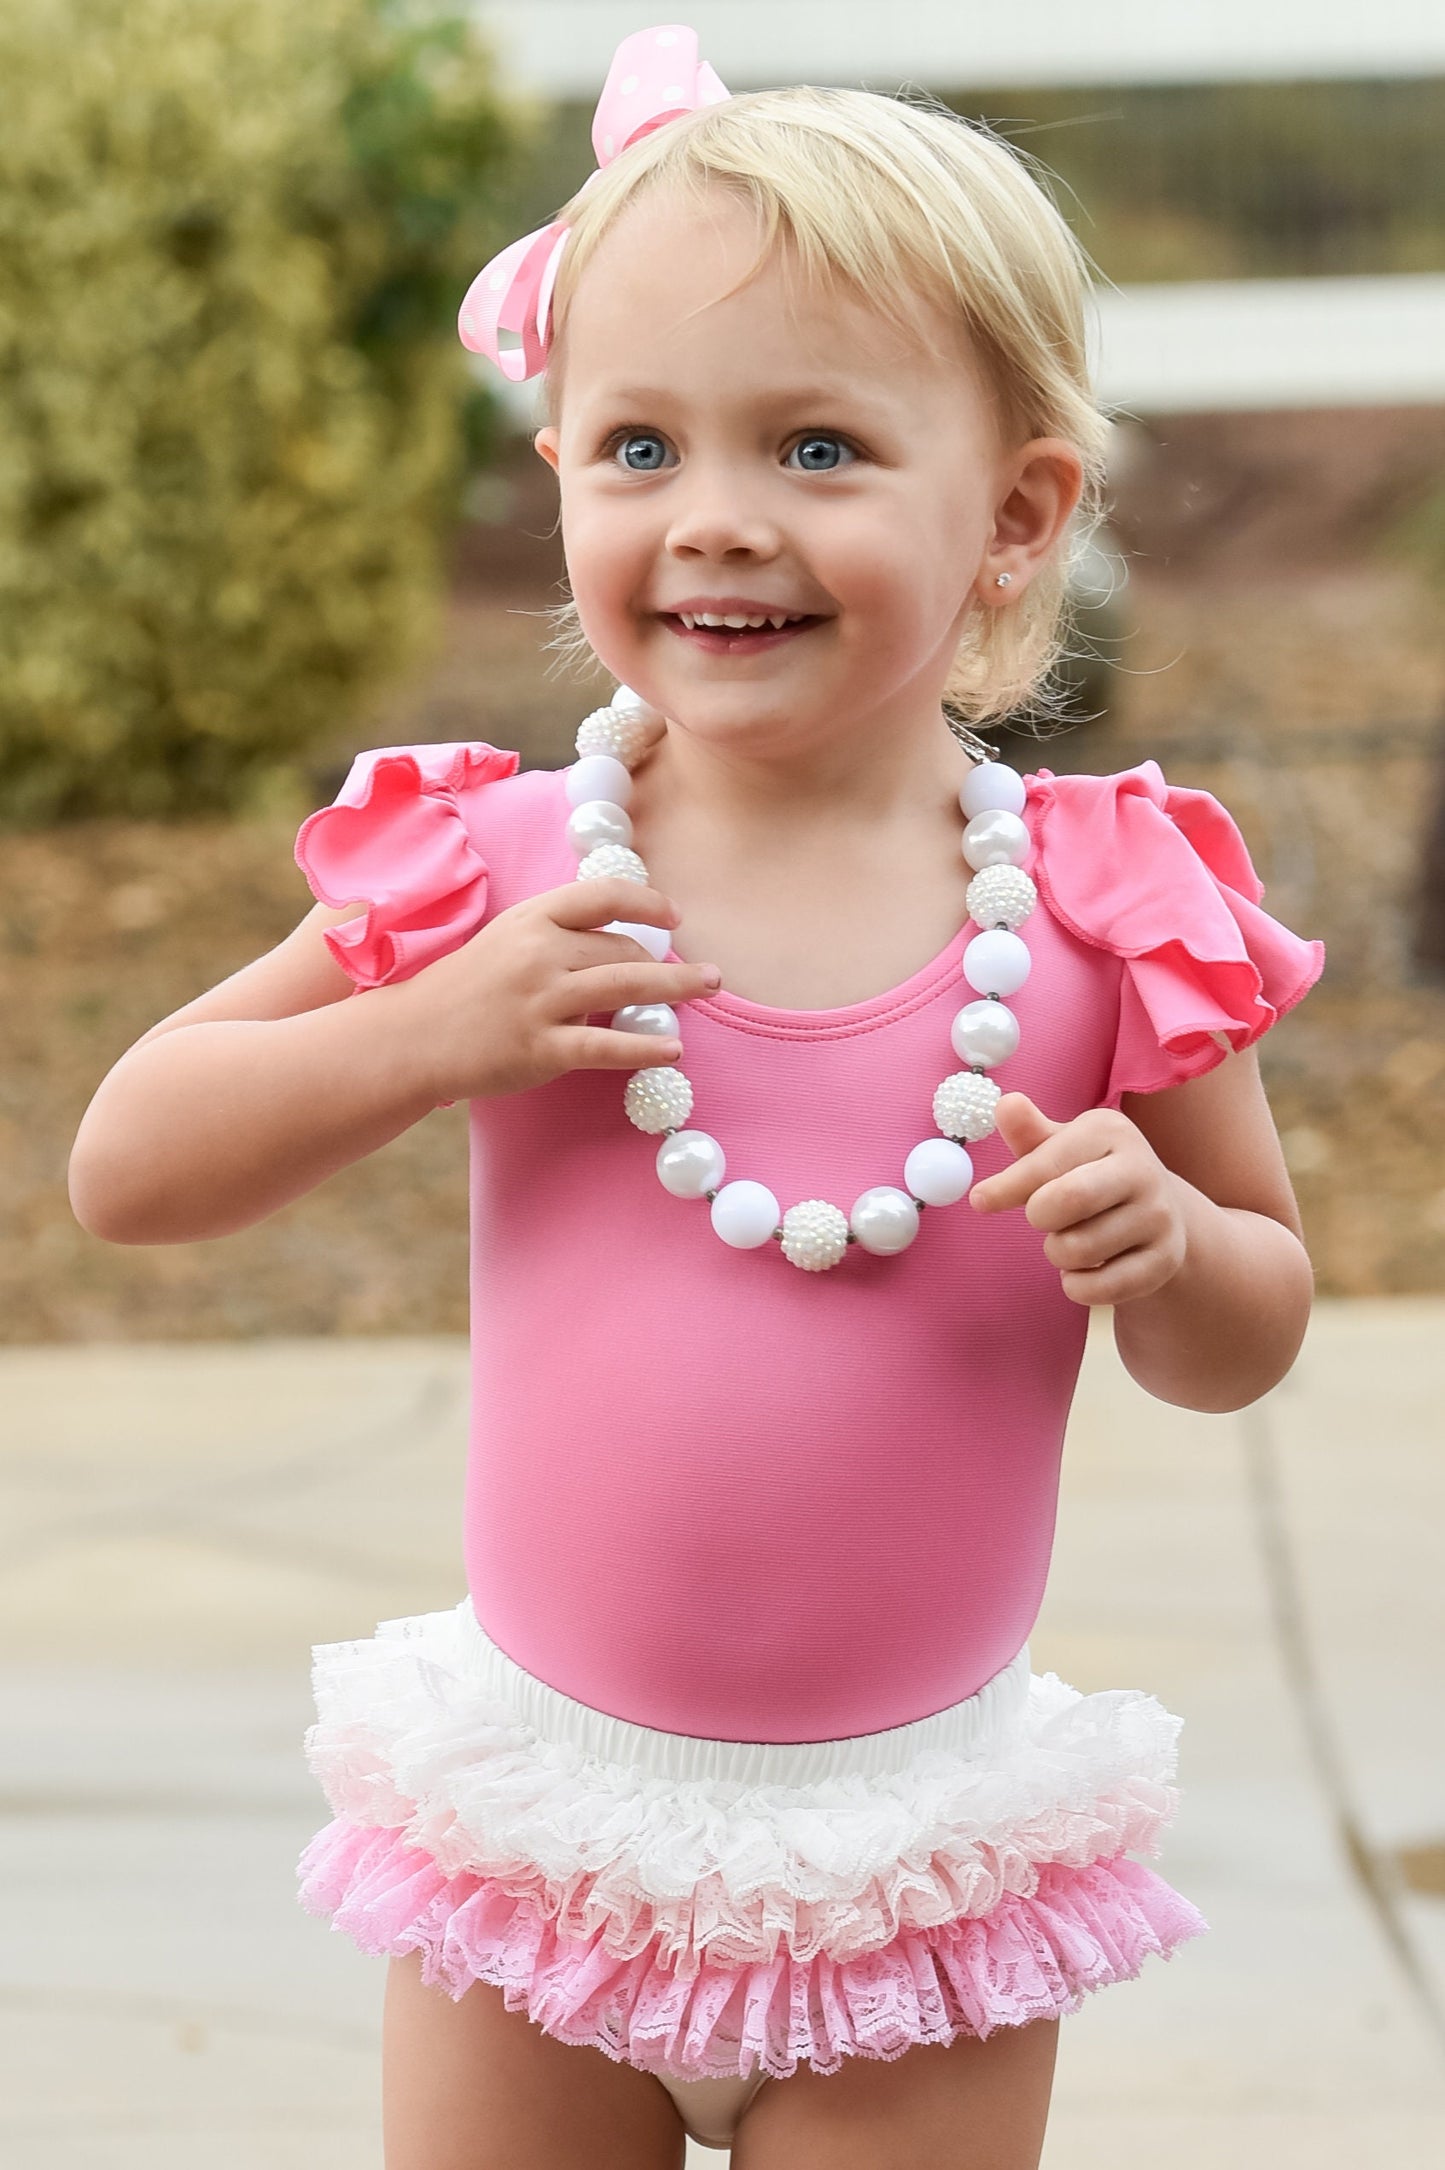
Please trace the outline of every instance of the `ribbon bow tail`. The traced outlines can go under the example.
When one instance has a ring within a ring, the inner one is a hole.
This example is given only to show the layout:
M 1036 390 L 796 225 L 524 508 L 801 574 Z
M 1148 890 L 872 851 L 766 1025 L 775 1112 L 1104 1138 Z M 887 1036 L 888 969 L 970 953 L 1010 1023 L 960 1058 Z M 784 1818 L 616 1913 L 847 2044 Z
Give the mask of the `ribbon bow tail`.
M 547 349 L 547 312 L 556 268 L 569 228 L 555 220 L 505 247 L 482 268 L 468 289 L 459 310 L 458 327 L 461 343 L 470 351 L 486 356 L 513 382 L 523 381 L 543 368 Z M 504 349 L 499 338 L 503 330 L 515 334 L 521 345 Z

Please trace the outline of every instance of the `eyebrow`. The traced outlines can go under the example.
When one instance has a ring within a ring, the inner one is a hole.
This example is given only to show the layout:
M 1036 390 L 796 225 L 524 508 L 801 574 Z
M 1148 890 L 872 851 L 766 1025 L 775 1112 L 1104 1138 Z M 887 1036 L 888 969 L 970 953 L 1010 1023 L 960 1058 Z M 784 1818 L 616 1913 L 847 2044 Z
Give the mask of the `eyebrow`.
M 864 405 L 869 403 L 866 394 L 861 400 L 856 384 L 840 380 L 787 385 L 768 392 L 766 399 L 767 405 L 782 407 L 823 407 L 831 405 Z M 652 406 L 664 406 L 675 401 L 678 396 L 675 389 L 643 386 L 623 386 L 604 394 L 609 403 L 633 406 L 642 409 Z

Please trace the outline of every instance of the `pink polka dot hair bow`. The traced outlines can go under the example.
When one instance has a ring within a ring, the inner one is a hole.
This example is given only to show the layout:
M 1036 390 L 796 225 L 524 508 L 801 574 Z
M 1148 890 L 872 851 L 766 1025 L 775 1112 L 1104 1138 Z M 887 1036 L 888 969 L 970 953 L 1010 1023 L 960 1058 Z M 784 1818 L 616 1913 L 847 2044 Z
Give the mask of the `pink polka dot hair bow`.
M 592 140 L 599 170 L 634 142 L 672 120 L 731 95 L 710 66 L 699 58 L 697 33 L 683 26 L 665 25 L 642 30 L 626 38 L 616 49 L 594 116 Z M 459 334 L 465 348 L 488 357 L 514 383 L 532 377 L 544 369 L 550 340 L 550 301 L 558 265 L 570 228 L 558 220 L 503 248 L 479 273 L 465 295 L 459 314 Z M 521 346 L 501 348 L 501 331 L 515 334 Z

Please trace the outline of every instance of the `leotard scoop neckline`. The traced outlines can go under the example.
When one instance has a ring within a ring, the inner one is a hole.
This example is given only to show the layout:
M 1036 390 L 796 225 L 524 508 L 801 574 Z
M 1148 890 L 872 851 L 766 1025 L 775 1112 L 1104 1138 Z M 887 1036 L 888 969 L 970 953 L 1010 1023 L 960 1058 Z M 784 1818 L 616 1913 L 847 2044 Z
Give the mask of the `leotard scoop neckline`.
M 702 1014 L 724 1026 L 747 1033 L 790 1040 L 842 1038 L 886 1026 L 933 1002 L 942 984 L 957 980 L 965 945 L 979 929 L 969 918 L 935 956 L 898 984 L 856 1003 L 824 1008 L 796 1009 L 766 1004 L 720 989 L 714 995 L 690 998 L 687 1011 Z M 1039 779 L 1032 772 L 1021 777 L 1030 796 Z M 666 962 L 687 962 L 670 946 Z

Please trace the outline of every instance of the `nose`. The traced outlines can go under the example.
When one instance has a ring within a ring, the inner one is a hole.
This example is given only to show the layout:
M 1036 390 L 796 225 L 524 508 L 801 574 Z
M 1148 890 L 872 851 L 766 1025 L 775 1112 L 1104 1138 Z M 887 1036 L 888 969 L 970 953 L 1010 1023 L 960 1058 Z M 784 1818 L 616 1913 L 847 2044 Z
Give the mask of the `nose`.
M 714 561 L 767 561 L 778 554 L 782 540 L 776 522 L 758 500 L 756 490 L 734 470 L 692 464 L 673 503 L 666 539 L 668 552 L 682 559 L 703 558 Z

